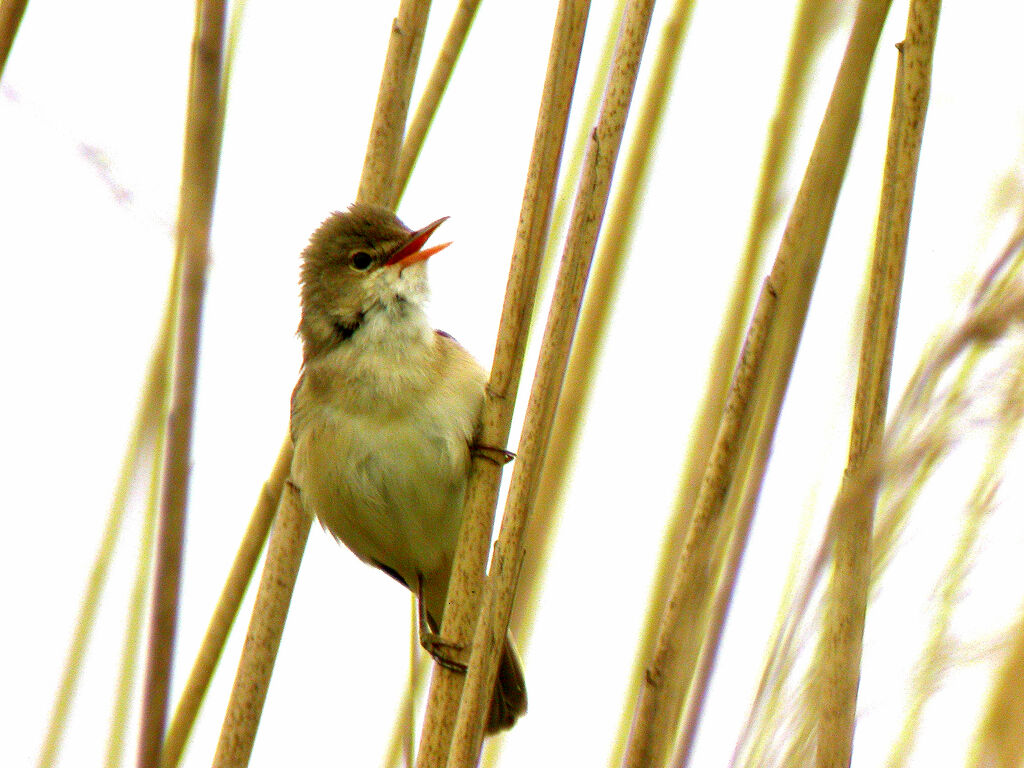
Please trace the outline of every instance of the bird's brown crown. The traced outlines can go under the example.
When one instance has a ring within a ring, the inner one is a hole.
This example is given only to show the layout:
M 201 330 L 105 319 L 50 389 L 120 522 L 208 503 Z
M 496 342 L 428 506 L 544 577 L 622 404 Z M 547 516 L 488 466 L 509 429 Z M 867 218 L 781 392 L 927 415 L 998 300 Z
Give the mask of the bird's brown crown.
M 373 204 L 355 203 L 346 211 L 332 213 L 312 235 L 303 255 L 300 280 L 302 313 L 299 329 L 306 360 L 346 338 L 357 328 L 372 298 L 367 294 L 368 276 L 386 264 L 391 255 L 405 244 L 412 233 L 390 210 Z

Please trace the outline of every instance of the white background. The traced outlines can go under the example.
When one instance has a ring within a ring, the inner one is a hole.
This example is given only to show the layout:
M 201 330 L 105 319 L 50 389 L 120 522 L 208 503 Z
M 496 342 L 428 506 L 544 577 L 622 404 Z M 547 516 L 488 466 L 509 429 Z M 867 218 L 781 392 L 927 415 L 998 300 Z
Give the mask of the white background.
M 162 310 L 171 256 L 192 21 L 191 5 L 56 1 L 31 3 L 6 72 L 0 104 L 0 325 L 3 343 L 0 577 L 7 614 L 0 642 L 0 761 L 13 767 L 35 761 Z M 506 765 L 601 765 L 615 734 L 649 585 L 715 335 L 744 239 L 766 133 L 788 44 L 792 2 L 697 3 L 609 339 L 526 662 L 531 712 L 505 740 Z M 296 261 L 308 235 L 329 211 L 347 206 L 355 192 L 395 3 L 252 2 L 243 25 L 227 119 L 204 324 L 176 684 L 182 684 L 245 523 L 286 432 L 289 395 L 298 370 Z M 897 2 L 882 38 L 858 138 L 832 231 L 694 764 L 719 767 L 728 759 L 760 668 L 791 549 L 806 510 L 827 508 L 842 470 L 856 357 L 858 297 L 872 238 L 895 61 L 907 9 Z M 893 394 L 898 394 L 928 341 L 955 315 L 975 275 L 1001 250 L 1020 207 L 1024 92 L 1020 88 L 1020 5 L 991 0 L 949 4 L 943 9 L 894 368 Z M 456 244 L 432 262 L 433 316 L 487 365 L 491 357 L 554 17 L 554 2 L 484 3 L 399 213 L 410 227 L 450 214 L 441 234 Z M 313 527 L 251 765 L 375 765 L 381 758 L 404 682 L 408 655 L 408 596 Z M 885 592 L 870 622 L 857 762 L 879 765 L 898 726 L 914 652 L 921 647 L 932 583 L 947 554 L 959 509 L 939 499 L 934 520 L 914 538 L 906 592 Z M 62 766 L 96 765 L 102 756 L 139 520 L 136 510 L 126 528 L 64 746 Z M 950 692 L 930 709 L 917 765 L 960 763 L 984 695 L 985 670 L 973 667 L 950 676 Z M 783 209 L 797 185 L 845 43 L 849 7 L 816 69 Z M 186 766 L 208 765 L 212 754 L 243 633 L 234 632 L 186 758 Z M 580 84 L 587 89 L 612 11 L 608 2 L 594 2 Z M 1019 595 L 983 591 L 977 627 L 1013 617 Z M 431 65 L 455 3 L 436 2 L 422 60 Z M 1019 524 L 1001 537 L 992 557 L 1008 568 L 1022 539 Z M 668 2 L 657 12 L 647 53 L 652 55 Z

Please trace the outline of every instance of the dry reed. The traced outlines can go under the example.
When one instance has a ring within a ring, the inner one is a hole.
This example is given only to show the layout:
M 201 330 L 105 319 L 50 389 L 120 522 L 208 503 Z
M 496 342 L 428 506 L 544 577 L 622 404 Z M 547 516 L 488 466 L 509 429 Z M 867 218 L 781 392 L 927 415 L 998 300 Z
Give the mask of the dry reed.
M 151 442 L 160 443 L 154 437 L 163 430 L 161 425 L 166 407 L 170 339 L 177 286 L 173 280 L 159 336 L 148 366 L 146 378 L 121 467 L 99 547 L 89 574 L 80 612 L 74 628 L 64 669 L 54 700 L 54 705 L 37 764 L 38 768 L 47 768 L 56 764 L 62 736 L 64 732 L 95 622 L 101 596 L 111 564 L 117 539 L 123 524 L 129 492 L 141 468 L 140 459 Z
M 312 521 L 293 487 L 292 492 L 282 494 L 271 533 L 266 562 L 213 763 L 217 768 L 240 767 L 248 764 L 282 635 L 289 605 Z M 424 0 L 403 0 L 393 26 L 359 186 L 358 201 L 393 206 L 397 193 L 395 181 L 404 126 L 430 4 Z M 290 465 L 292 449 L 291 440 L 286 440 L 276 465 Z
M 541 259 L 549 229 L 552 204 L 589 6 L 587 1 L 564 0 L 559 4 L 516 239 L 513 249 L 508 282 L 480 426 L 478 441 L 484 445 L 501 448 L 507 445 L 538 282 Z M 501 467 L 488 459 L 477 455 L 473 460 L 441 632 L 448 641 L 468 647 L 472 635 L 500 483 Z M 431 684 L 417 764 L 421 768 L 446 765 L 463 684 L 461 675 L 437 666 Z
M 209 256 L 209 241 L 221 141 L 222 118 L 221 101 L 226 5 L 222 0 L 199 0 L 196 7 L 195 27 L 185 132 L 185 144 L 176 243 L 181 262 L 181 288 L 174 348 L 174 362 L 166 454 L 158 524 L 148 656 L 143 694 L 138 764 L 142 768 L 157 768 L 166 725 L 181 573 L 202 309 Z
M 889 3 L 884 1 L 860 3 L 850 38 L 803 181 L 797 194 L 775 263 L 761 293 L 725 407 L 723 420 L 710 458 L 658 632 L 653 658 L 642 687 L 624 760 L 630 768 L 662 764 L 668 744 L 667 734 L 674 733 L 680 712 L 672 703 L 682 699 L 677 690 L 687 691 L 699 655 L 711 582 L 706 568 L 719 535 L 724 502 L 735 475 L 748 471 L 735 463 L 746 434 L 758 442 L 771 443 L 838 194 L 850 152 L 872 58 Z M 763 464 L 748 481 L 759 485 L 765 468 Z M 754 448 L 746 455 L 767 457 L 767 450 Z M 760 424 L 757 433 L 749 430 L 751 423 Z
M 728 389 L 729 376 L 735 367 L 771 224 L 779 214 L 777 201 L 781 196 L 783 173 L 791 150 L 801 103 L 811 74 L 811 63 L 825 41 L 829 4 L 811 0 L 802 0 L 797 12 L 777 104 L 771 122 L 743 256 L 708 369 L 708 382 L 691 431 L 673 514 L 664 538 L 648 603 L 647 613 L 628 688 L 634 698 L 638 695 L 644 671 L 652 654 L 661 608 L 666 600 L 677 552 L 682 548 L 702 477 L 709 458 Z M 694 679 L 694 692 L 687 704 L 682 732 L 677 749 L 676 764 L 685 764 L 695 733 L 718 642 L 714 640 L 710 649 L 702 654 Z M 620 763 L 630 726 L 633 707 L 627 705 L 620 720 L 616 751 L 610 764 Z M 717 600 L 714 615 L 720 617 L 711 630 L 712 638 L 721 632 L 721 623 L 728 600 Z M 742 555 L 742 547 L 735 547 L 736 555 Z
M 161 768 L 172 768 L 178 764 L 234 621 L 269 533 L 290 469 L 291 452 L 289 444 L 280 451 L 275 465 L 263 488 L 239 547 L 189 675 L 169 725 L 161 756 Z
M 861 0 L 839 75 L 771 274 L 765 282 L 741 351 L 740 341 L 801 93 L 826 20 L 827 4 L 805 0 L 801 6 L 765 159 L 745 254 L 721 332 L 665 546 L 662 570 L 651 596 L 648 632 L 637 647 L 632 726 L 622 763 L 627 766 L 661 766 L 674 749 L 673 765 L 688 766 L 723 627 L 763 480 L 781 407 L 858 119 L 868 70 L 889 1 Z M 913 0 L 895 94 L 847 468 L 826 535 L 777 633 L 747 732 L 738 743 L 734 763 L 850 765 L 863 624 L 870 586 L 890 562 L 913 503 L 954 442 L 952 433 L 970 404 L 972 376 L 989 346 L 1005 339 L 1024 317 L 1024 296 L 1009 276 L 1021 242 L 1011 247 L 982 284 L 970 315 L 927 357 L 883 435 L 896 318 L 939 2 Z M 616 57 L 601 117 L 588 142 L 576 206 L 528 410 L 506 511 L 486 584 L 481 586 L 502 469 L 488 458 L 475 457 L 442 635 L 464 650 L 472 644 L 467 678 L 435 667 L 417 765 L 469 766 L 478 760 L 484 715 L 523 560 L 523 538 L 531 526 L 548 533 L 531 518 L 538 492 L 546 509 L 557 509 L 595 362 L 629 244 L 629 228 L 607 231 L 568 357 L 653 3 L 633 1 Z M 261 496 L 171 726 L 162 734 L 173 639 L 203 279 L 220 128 L 227 96 L 226 70 L 214 88 L 221 56 L 215 39 L 195 46 L 179 231 L 179 258 L 185 261 L 171 431 L 162 503 L 161 542 L 139 764 L 152 766 L 158 749 L 162 768 L 176 766 L 270 525 L 275 527 L 214 765 L 247 765 L 311 522 L 286 479 L 292 455 L 287 439 Z M 546 243 L 550 243 L 554 194 L 589 2 L 566 0 L 560 5 L 479 442 L 499 449 L 507 445 Z M 461 2 L 404 143 L 402 134 L 430 3 L 405 0 L 393 30 L 357 199 L 397 206 L 479 3 Z M 939 583 L 936 615 L 901 735 L 889 760 L 894 768 L 909 761 L 923 708 L 946 667 L 952 615 L 1021 418 L 1019 365 L 1010 384 L 1001 385 L 1000 416 L 953 555 Z M 1023 623 L 1013 630 L 977 733 L 972 767 L 1018 765 L 1023 757 Z M 635 209 L 657 124 L 691 4 L 680 0 L 667 26 L 642 112 L 646 119 L 624 164 L 623 187 L 613 206 L 615 224 L 627 222 Z M 86 642 L 75 642 L 40 765 L 53 765 Z M 416 681 L 426 661 L 413 641 L 409 693 L 398 715 L 390 761 L 403 749 L 411 762 Z M 817 667 L 800 682 L 801 706 L 793 709 L 783 696 L 824 603 Z M 25 2 L 7 0 L 0 4 L 0 75 Z M 135 432 L 111 513 L 122 507 L 141 437 Z M 97 595 L 112 551 L 112 529 L 91 576 L 89 595 Z M 132 663 L 126 647 L 117 710 L 126 710 Z M 223 8 L 199 2 L 197 39 L 204 9 L 223 36 Z M 111 729 L 108 765 L 120 756 L 124 719 Z M 167 395 L 151 384 L 140 407 L 140 418 Z M 83 637 L 99 597 L 92 596 L 82 610 Z M 819 585 L 831 564 L 833 582 L 824 598 Z M 555 410 L 564 381 L 575 396 Z M 204 104 L 206 132 L 191 120 Z M 204 174 L 191 166 L 205 151 Z M 186 212 L 186 194 L 200 193 Z
M 453 768 L 472 765 L 477 761 L 482 740 L 486 701 L 496 679 L 498 659 L 507 627 L 523 557 L 523 537 L 536 493 L 591 263 L 594 256 L 653 11 L 653 0 L 627 2 L 600 112 L 585 158 L 571 221 L 520 440 L 519 459 L 514 470 L 505 511 L 482 598 L 482 606 L 473 639 L 472 654 L 448 764 Z
M 940 2 L 912 1 L 896 77 L 882 195 L 878 220 L 852 425 L 846 478 L 854 478 L 880 449 L 887 408 L 890 375 L 915 184 L 930 90 L 931 70 Z M 821 768 L 846 768 L 852 760 L 854 725 L 871 561 L 870 547 L 875 509 L 874 499 L 867 497 L 862 505 L 846 505 L 844 514 L 833 517 L 833 570 L 822 631 L 818 674 L 820 716 L 817 734 L 817 765 Z
M 447 34 L 416 109 L 411 118 L 402 143 L 396 174 L 396 185 L 395 204 L 402 197 L 421 149 L 449 82 L 478 8 L 480 0 L 465 0 L 458 4 Z
M 0 81 L 2 79 L 8 58 L 26 9 L 28 0 L 1 0 L 0 5 Z

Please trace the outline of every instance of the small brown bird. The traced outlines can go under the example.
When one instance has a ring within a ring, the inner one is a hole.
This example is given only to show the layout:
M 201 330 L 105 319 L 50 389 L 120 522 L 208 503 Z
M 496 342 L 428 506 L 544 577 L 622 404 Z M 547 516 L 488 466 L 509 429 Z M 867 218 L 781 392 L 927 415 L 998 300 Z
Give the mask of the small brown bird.
M 301 264 L 302 313 L 299 330 L 303 346 L 303 369 L 292 398 L 291 425 L 294 453 L 291 475 L 307 511 L 316 515 L 322 525 L 361 559 L 385 571 L 419 596 L 422 644 L 441 663 L 451 665 L 436 634 L 444 609 L 470 465 L 487 379 L 486 371 L 451 336 L 432 328 L 423 309 L 428 295 L 425 260 L 448 245 L 423 247 L 444 218 L 413 232 L 391 212 L 378 206 L 354 204 L 345 212 L 333 213 L 311 237 Z M 509 635 L 501 659 L 487 724 L 488 734 L 508 728 L 527 710 L 526 689 L 521 665 Z

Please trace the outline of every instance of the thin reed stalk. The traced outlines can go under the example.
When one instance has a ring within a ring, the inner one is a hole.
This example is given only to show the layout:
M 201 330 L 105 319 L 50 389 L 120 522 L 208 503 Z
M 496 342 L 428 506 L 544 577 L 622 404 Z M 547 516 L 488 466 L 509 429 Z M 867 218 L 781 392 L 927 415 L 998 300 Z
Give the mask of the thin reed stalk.
M 501 448 L 507 445 L 526 346 L 527 332 L 532 318 L 541 263 L 549 228 L 552 205 L 589 7 L 589 0 L 561 0 L 557 13 L 542 97 L 501 318 L 482 416 L 478 440 L 481 444 Z M 472 635 L 500 483 L 501 467 L 483 457 L 473 457 L 459 539 L 454 559 L 442 629 L 445 639 L 467 647 Z M 417 762 L 418 768 L 445 766 L 463 686 L 463 676 L 436 666 L 430 689 Z
M 674 506 L 674 512 L 663 541 L 629 685 L 630 699 L 638 696 L 643 675 L 652 654 L 658 626 L 679 552 L 684 543 L 691 515 L 712 448 L 729 387 L 729 377 L 735 368 L 771 225 L 778 214 L 782 183 L 807 85 L 813 71 L 811 65 L 826 39 L 830 5 L 819 0 L 802 0 L 797 12 L 778 99 L 770 125 L 742 261 L 724 315 L 723 324 L 708 366 L 708 382 L 690 434 L 687 453 Z M 633 712 L 631 705 L 623 708 L 615 749 L 608 764 L 615 765 L 621 763 Z M 677 761 L 683 765 L 688 748 L 685 742 L 694 736 L 703 696 L 687 705 L 689 736 L 684 735 L 677 749 Z M 715 656 L 714 649 L 703 655 L 698 678 L 698 690 L 707 685 Z
M 751 423 L 759 424 L 749 456 L 768 456 L 756 443 L 771 444 L 793 362 L 856 128 L 870 66 L 889 4 L 888 0 L 866 0 L 859 5 L 847 47 L 805 175 L 793 206 L 773 269 L 763 287 L 729 393 L 722 421 L 701 487 L 658 632 L 653 659 L 644 679 L 623 764 L 631 768 L 661 765 L 664 760 L 662 732 L 674 732 L 680 710 L 669 705 L 677 698 L 672 687 L 688 690 L 693 669 L 680 667 L 679 658 L 697 658 L 705 628 L 701 620 L 711 587 L 706 568 L 720 532 L 725 499 L 737 472 L 746 474 L 749 469 L 737 466 L 738 448 Z M 748 482 L 759 484 L 766 466 L 751 467 Z
M 575 98 L 577 102 L 578 128 L 570 149 L 565 154 L 565 161 L 557 185 L 557 191 L 552 212 L 549 236 L 542 261 L 537 293 L 543 295 L 549 282 L 557 258 L 559 245 L 563 241 L 582 168 L 582 163 L 590 137 L 592 127 L 596 120 L 618 34 L 619 25 L 627 0 L 617 0 L 608 17 L 609 21 L 598 62 L 591 73 L 592 79 L 586 100 L 580 109 L 578 88 Z
M 150 359 L 144 386 L 114 491 L 100 545 L 92 565 L 71 639 L 63 673 L 54 698 L 54 705 L 37 763 L 38 768 L 49 768 L 56 764 L 61 742 L 94 626 L 100 600 L 108 575 L 118 537 L 122 528 L 129 493 L 142 466 L 141 457 L 160 429 L 159 422 L 163 416 L 168 385 L 169 341 L 172 325 L 176 288 L 172 287 L 158 340 Z
M 294 486 L 285 485 L 269 540 L 266 559 L 242 653 L 212 765 L 216 768 L 240 768 L 248 764 L 263 708 L 299 568 L 313 518 L 304 512 Z M 278 461 L 290 460 L 291 447 L 290 443 Z
M 931 69 L 940 5 L 939 0 L 912 0 L 908 17 L 906 38 L 900 49 L 880 210 L 876 230 L 876 242 L 865 321 L 847 467 L 843 480 L 855 478 L 864 464 L 879 451 L 885 424 L 891 367 L 913 197 L 930 89 Z M 846 505 L 833 521 L 833 568 L 822 631 L 818 672 L 820 693 L 816 764 L 821 768 L 846 768 L 851 762 L 863 635 L 871 567 L 871 542 L 876 501 L 868 496 L 863 505 Z
M 174 768 L 179 762 L 240 606 L 265 543 L 290 469 L 291 453 L 290 444 L 282 447 L 270 476 L 264 485 L 234 560 L 169 726 L 161 756 L 161 768 Z
M 108 768 L 116 768 L 122 764 L 132 708 L 132 699 L 139 659 L 154 549 L 162 466 L 167 443 L 166 402 L 166 378 L 161 402 L 160 421 L 154 442 L 149 485 L 139 542 L 135 576 L 129 601 L 115 698 L 112 708 L 104 765 Z M 161 343 L 164 348 L 164 370 L 167 374 L 167 351 L 170 339 L 170 323 L 161 337 Z M 176 300 L 167 302 L 167 317 L 172 318 Z
M 925 706 L 940 685 L 942 674 L 948 665 L 948 651 L 956 642 L 953 626 L 954 612 L 965 596 L 965 582 L 978 552 L 978 544 L 985 522 L 990 518 L 996 503 L 996 496 L 1009 450 L 1020 428 L 1022 401 L 1018 398 L 1024 381 L 1024 369 L 1018 356 L 1017 368 L 1012 377 L 1013 385 L 1007 387 L 998 422 L 990 440 L 988 460 L 965 507 L 965 512 L 960 535 L 947 565 L 936 583 L 934 616 L 927 641 L 916 664 L 911 694 L 903 716 L 903 724 L 886 763 L 889 768 L 901 768 L 907 764 L 915 745 Z
M 165 730 L 176 629 L 191 456 L 191 444 L 202 310 L 209 255 L 209 240 L 221 142 L 222 115 L 220 99 L 226 12 L 225 0 L 201 0 L 197 1 L 185 134 L 185 144 L 176 238 L 176 247 L 182 266 L 180 301 L 176 332 L 171 403 L 158 528 L 148 656 L 143 696 L 138 761 L 140 768 L 157 768 Z
M 28 0 L 0 0 L 0 81 L 2 79 L 8 58 L 26 9 Z
M 217 768 L 241 768 L 248 764 L 266 697 L 290 602 L 312 521 L 293 487 L 292 492 L 281 494 L 270 537 L 270 544 L 246 639 L 228 704 L 213 764 Z M 395 178 L 404 127 L 430 5 L 429 0 L 403 0 L 393 25 L 359 185 L 358 200 L 393 207 L 397 194 Z M 290 465 L 292 452 L 291 440 L 286 440 L 275 466 Z
M 925 354 L 892 415 L 880 458 L 865 460 L 859 473 L 841 486 L 831 517 L 838 517 L 847 506 L 863 506 L 879 496 L 878 522 L 870 548 L 873 556 L 871 580 L 874 585 L 883 576 L 904 528 L 912 506 L 959 436 L 979 423 L 972 415 L 972 392 L 978 388 L 977 370 L 993 340 L 1002 338 L 1024 318 L 1024 294 L 1014 276 L 1023 262 L 1018 242 L 996 262 L 1006 268 L 1002 274 L 989 273 L 972 299 L 969 315 Z M 738 742 L 732 765 L 761 766 L 768 764 L 803 767 L 813 761 L 819 708 L 819 688 L 814 682 L 813 667 L 797 682 L 794 699 L 789 701 L 784 686 L 793 675 L 800 649 L 810 644 L 815 627 L 811 618 L 819 606 L 815 594 L 830 561 L 834 528 L 830 524 L 797 592 L 779 609 L 782 616 L 748 722 Z M 1005 401 L 1017 404 L 1019 393 L 1012 376 L 999 386 L 1006 389 Z M 960 548 L 969 547 L 970 536 L 962 536 Z M 996 454 L 989 458 L 993 466 L 1002 459 Z M 927 648 L 920 668 L 929 664 Z M 939 595 L 946 586 L 943 578 L 938 585 Z M 948 573 L 957 571 L 955 557 Z M 781 745 L 779 735 L 786 734 L 786 743 Z M 1017 360 L 1012 350 L 1008 359 Z M 941 622 L 941 605 L 936 618 Z
M 715 559 L 721 562 L 721 567 L 715 569 L 716 591 L 706 613 L 708 628 L 704 642 L 694 663 L 693 681 L 684 700 L 681 729 L 671 764 L 680 768 L 689 764 L 721 639 L 753 520 L 762 485 L 763 475 L 755 470 L 767 463 L 771 446 L 766 440 L 751 446 L 748 439 L 744 445 L 744 451 L 755 450 L 758 454 L 748 457 L 741 454 L 738 464 L 748 468 L 747 475 L 736 486 L 742 490 L 728 499 L 727 519 L 735 520 L 733 534 L 723 546 L 724 551 Z M 756 426 L 750 432 L 756 432 Z
M 479 757 L 487 701 L 495 683 L 499 655 L 503 645 L 523 557 L 523 537 L 536 494 L 585 289 L 610 192 L 611 184 L 652 16 L 653 0 L 627 2 L 599 116 L 585 156 L 576 201 L 542 344 L 505 511 L 483 595 L 483 604 L 474 634 L 469 667 L 448 764 L 451 768 L 474 765 Z
M 357 201 L 382 205 L 393 209 L 400 194 L 398 172 L 406 120 L 430 6 L 429 0 L 403 0 L 392 29 L 357 195 Z
M 619 23 L 627 0 L 616 0 L 602 46 L 599 62 L 594 69 L 592 82 L 582 109 L 577 105 L 580 115 L 579 126 L 561 172 L 551 218 L 550 229 L 541 267 L 537 293 L 543 295 L 560 245 L 581 171 L 584 154 L 597 116 L 618 33 Z M 527 533 L 526 548 L 532 555 L 524 561 L 520 579 L 520 588 L 509 625 L 517 639 L 518 649 L 525 658 L 528 654 L 533 626 L 533 617 L 543 584 L 548 554 L 555 538 L 557 520 L 560 514 L 560 500 L 544 493 L 546 484 L 542 474 L 541 487 Z M 556 411 L 556 424 L 548 459 L 555 460 L 559 449 L 553 444 L 557 439 L 559 415 Z M 485 751 L 485 764 L 492 764 L 490 751 Z
M 564 393 L 555 414 L 550 443 L 538 487 L 535 511 L 528 532 L 531 556 L 524 565 L 523 586 L 541 584 L 546 551 L 550 540 L 545 534 L 552 531 L 552 517 L 561 505 L 570 468 L 576 453 L 584 412 L 589 402 L 593 379 L 609 324 L 615 299 L 630 252 L 638 204 L 643 193 L 665 110 L 668 104 L 679 55 L 683 48 L 693 5 L 693 0 L 677 0 L 661 31 L 661 37 L 651 68 L 651 77 L 636 115 L 631 141 L 624 160 L 587 288 L 565 376 Z
M 397 709 L 394 727 L 381 763 L 383 768 L 396 768 L 400 765 L 410 766 L 414 764 L 415 734 L 415 703 L 419 689 L 428 669 L 427 655 L 420 652 L 420 646 L 414 630 L 410 634 L 411 657 L 410 661 L 409 680 Z M 416 626 L 418 615 L 414 595 L 412 626 Z
M 409 123 L 401 149 L 396 177 L 396 203 L 405 190 L 427 134 L 446 90 L 479 6 L 481 0 L 462 0 L 457 6 L 444 41 L 414 114 Z

